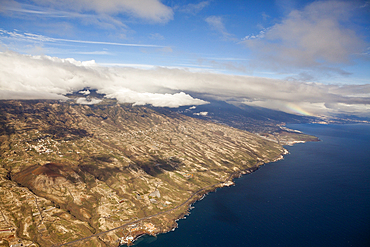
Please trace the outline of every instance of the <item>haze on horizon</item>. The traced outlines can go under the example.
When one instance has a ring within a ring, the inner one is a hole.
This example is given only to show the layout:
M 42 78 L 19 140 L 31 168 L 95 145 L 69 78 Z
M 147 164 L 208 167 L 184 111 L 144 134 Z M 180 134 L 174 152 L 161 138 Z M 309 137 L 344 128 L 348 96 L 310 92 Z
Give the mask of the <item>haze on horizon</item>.
M 151 104 L 155 106 L 177 107 L 184 105 L 197 105 L 209 103 L 201 97 L 242 103 L 306 115 L 324 115 L 340 113 L 370 116 L 370 47 L 369 43 L 370 1 L 305 1 L 283 0 L 254 2 L 256 1 L 209 1 L 109 0 L 105 1 L 69 0 L 64 1 L 50 0 L 33 0 L 25 1 L 3 0 L 0 5 L 0 99 L 64 99 L 64 94 L 86 88 L 94 88 L 112 98 L 138 105 Z

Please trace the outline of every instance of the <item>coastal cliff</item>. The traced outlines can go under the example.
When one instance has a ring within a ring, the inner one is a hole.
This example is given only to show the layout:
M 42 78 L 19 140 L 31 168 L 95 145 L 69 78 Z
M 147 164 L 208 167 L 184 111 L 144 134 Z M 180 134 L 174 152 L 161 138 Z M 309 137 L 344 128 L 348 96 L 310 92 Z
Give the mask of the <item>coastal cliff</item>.
M 234 178 L 254 170 L 260 165 L 281 158 L 286 151 L 281 145 L 251 133 L 226 126 L 192 118 L 171 112 L 158 112 L 150 108 L 134 106 L 129 104 L 121 105 L 111 101 L 104 101 L 96 105 L 81 105 L 70 102 L 46 101 L 1 101 L 0 106 L 0 153 L 1 157 L 0 178 L 0 229 L 1 245 L 21 244 L 31 246 L 117 246 L 124 243 L 129 244 L 142 234 L 154 235 L 172 230 L 177 225 L 176 221 L 188 213 L 190 205 L 218 187 L 229 186 Z

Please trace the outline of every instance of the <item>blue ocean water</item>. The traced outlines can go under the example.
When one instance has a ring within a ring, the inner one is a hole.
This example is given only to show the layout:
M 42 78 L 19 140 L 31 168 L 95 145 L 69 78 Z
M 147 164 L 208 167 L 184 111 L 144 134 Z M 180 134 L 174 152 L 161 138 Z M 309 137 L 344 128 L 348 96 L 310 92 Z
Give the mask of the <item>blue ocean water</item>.
M 287 126 L 319 137 L 321 142 L 298 144 L 287 148 L 290 153 L 283 160 L 265 165 L 255 172 L 235 180 L 236 185 L 232 187 L 222 188 L 208 195 L 205 199 L 194 204 L 194 208 L 186 220 L 179 220 L 179 228 L 172 232 L 153 237 L 146 237 L 139 239 L 135 246 L 148 247 L 192 247 L 259 246 L 336 246 L 370 246 L 370 125 L 326 125 L 307 124 Z

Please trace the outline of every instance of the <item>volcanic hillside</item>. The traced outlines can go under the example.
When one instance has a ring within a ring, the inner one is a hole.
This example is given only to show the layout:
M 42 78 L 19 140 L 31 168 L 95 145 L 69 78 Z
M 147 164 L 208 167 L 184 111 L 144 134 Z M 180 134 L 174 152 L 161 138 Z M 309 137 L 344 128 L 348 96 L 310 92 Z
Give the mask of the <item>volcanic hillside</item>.
M 151 234 L 168 231 L 176 225 L 175 220 L 186 213 L 190 204 L 201 197 L 205 193 L 230 182 L 230 179 L 280 157 L 285 150 L 279 145 L 248 132 L 163 110 L 160 113 L 150 108 L 104 100 L 96 105 L 81 105 L 70 102 L 46 101 L 1 101 L 0 106 L 0 153 L 1 157 L 0 178 L 0 206 L 1 212 L 0 229 L 4 230 L 2 243 L 20 243 L 27 245 L 52 246 L 83 238 L 104 231 L 109 231 L 104 234 L 84 240 L 83 246 L 111 246 L 133 232 L 125 224 L 139 220 L 141 228 L 136 231 Z M 110 230 L 122 226 L 121 230 Z M 81 246 L 81 241 L 75 246 Z

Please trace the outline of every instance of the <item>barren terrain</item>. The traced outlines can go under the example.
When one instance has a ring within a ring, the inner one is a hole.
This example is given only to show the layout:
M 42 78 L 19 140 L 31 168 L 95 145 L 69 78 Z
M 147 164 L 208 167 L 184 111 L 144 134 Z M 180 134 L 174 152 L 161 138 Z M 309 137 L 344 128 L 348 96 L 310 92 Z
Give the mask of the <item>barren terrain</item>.
M 253 170 L 261 164 L 273 161 L 281 157 L 285 150 L 281 145 L 245 131 L 169 112 L 159 113 L 149 108 L 118 104 L 104 101 L 97 105 L 79 105 L 67 102 L 47 101 L 3 101 L 0 105 L 0 163 L 0 246 L 57 246 L 72 242 L 69 246 L 117 246 L 121 243 L 129 243 L 141 234 L 155 234 L 168 231 L 177 226 L 175 220 L 186 214 L 190 204 L 202 197 L 205 193 L 219 187 L 231 184 L 232 178 Z

